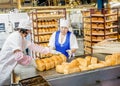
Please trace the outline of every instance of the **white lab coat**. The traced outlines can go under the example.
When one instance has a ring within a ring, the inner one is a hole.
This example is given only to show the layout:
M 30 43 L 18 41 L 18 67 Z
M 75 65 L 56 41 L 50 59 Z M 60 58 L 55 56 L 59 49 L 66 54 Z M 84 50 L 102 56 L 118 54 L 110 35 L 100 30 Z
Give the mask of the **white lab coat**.
M 22 51 L 24 51 L 30 44 L 30 42 L 26 41 L 28 40 L 23 39 L 19 32 L 17 31 L 15 32 L 13 32 L 6 40 L 3 46 L 1 51 L 0 52 L 0 86 L 2 86 L 8 84 L 8 80 L 10 77 L 10 75 L 15 66 L 16 66 L 17 62 L 15 59 L 14 52 L 14 51 L 18 49 Z

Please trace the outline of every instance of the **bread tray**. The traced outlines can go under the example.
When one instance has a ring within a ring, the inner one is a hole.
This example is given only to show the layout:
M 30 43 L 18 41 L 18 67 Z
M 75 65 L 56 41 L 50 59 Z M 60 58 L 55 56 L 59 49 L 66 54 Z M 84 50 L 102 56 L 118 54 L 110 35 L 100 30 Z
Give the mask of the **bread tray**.
M 45 80 L 41 75 L 37 75 L 37 76 L 32 77 L 20 80 L 19 83 L 20 86 L 51 86 L 50 83 Z

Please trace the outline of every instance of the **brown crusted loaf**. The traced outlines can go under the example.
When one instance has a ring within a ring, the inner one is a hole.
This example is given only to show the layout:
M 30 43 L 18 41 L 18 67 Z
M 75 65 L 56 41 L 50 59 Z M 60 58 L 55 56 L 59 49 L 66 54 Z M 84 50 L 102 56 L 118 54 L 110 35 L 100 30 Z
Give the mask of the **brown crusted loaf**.
M 80 72 L 80 68 L 79 67 L 76 67 L 72 68 L 64 69 L 64 74 L 68 74 L 78 72 Z
M 38 58 L 36 60 L 37 69 L 41 71 L 43 71 L 47 68 L 46 67 L 43 61 Z
M 57 65 L 56 68 L 56 72 L 61 73 L 65 74 L 64 73 L 64 69 L 68 67 L 66 66 L 70 63 L 63 62 L 65 63 L 62 63 L 62 65 Z
M 91 60 L 91 64 L 97 64 L 98 63 L 98 59 L 96 57 L 92 57 Z
M 56 72 L 61 73 L 63 74 L 64 72 L 64 66 L 62 65 L 57 65 L 56 68 Z
M 49 58 L 46 58 L 42 59 L 38 58 L 36 59 L 37 69 L 41 71 L 48 70 L 53 68 L 57 66 L 58 65 L 63 64 L 61 63 L 66 62 L 66 57 L 63 55 L 54 55 Z
M 87 60 L 86 60 L 83 58 L 77 58 L 76 60 L 78 61 L 80 65 L 85 67 L 89 64 L 87 64 Z
M 46 71 L 47 70 L 51 69 L 51 65 L 49 59 L 47 57 L 46 59 L 42 59 L 42 60 L 44 63 L 46 67 Z
M 89 56 L 86 56 L 85 58 L 87 61 L 87 66 L 91 64 L 91 58 L 93 57 Z
M 58 55 L 62 58 L 63 62 L 66 62 L 67 58 L 65 55 L 61 54 Z
M 80 72 L 80 70 L 79 66 L 77 66 L 73 64 L 75 62 L 71 63 L 64 63 L 61 65 L 57 65 L 56 68 L 56 72 L 66 74 L 68 74 L 76 72 Z
M 52 56 L 51 59 L 55 62 L 55 66 L 59 65 L 60 63 L 58 58 L 55 57 L 57 56 Z

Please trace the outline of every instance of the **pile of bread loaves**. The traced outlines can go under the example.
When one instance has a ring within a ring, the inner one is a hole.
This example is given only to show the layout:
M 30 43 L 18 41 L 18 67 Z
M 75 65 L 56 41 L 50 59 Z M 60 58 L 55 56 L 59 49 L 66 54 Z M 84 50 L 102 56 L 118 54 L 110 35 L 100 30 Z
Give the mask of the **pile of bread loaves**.
M 58 65 L 63 64 L 61 63 L 66 62 L 66 56 L 65 56 L 62 54 L 58 54 L 54 55 L 48 58 L 44 58 L 42 59 L 38 58 L 36 59 L 37 69 L 40 71 L 48 70 L 54 68 Z
M 65 62 L 60 65 L 58 65 L 56 66 L 56 70 L 58 73 L 67 74 L 78 72 L 88 70 L 99 68 L 108 66 L 112 66 L 115 65 L 120 64 L 120 53 L 118 54 L 117 52 L 116 54 L 108 55 L 106 56 L 104 61 L 101 61 L 97 59 L 99 58 L 88 56 L 87 56 L 84 58 L 77 58 L 73 60 L 69 63 Z

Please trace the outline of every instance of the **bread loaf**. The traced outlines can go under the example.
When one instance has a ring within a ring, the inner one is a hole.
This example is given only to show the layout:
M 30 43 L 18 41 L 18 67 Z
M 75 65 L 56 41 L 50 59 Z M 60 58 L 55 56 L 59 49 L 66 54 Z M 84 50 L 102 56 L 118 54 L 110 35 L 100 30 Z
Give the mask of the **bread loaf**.
M 47 70 L 51 69 L 51 67 L 50 62 L 48 58 L 44 59 L 41 60 L 44 62 L 46 69 Z
M 100 63 L 96 64 L 92 64 L 88 66 L 89 69 L 93 69 L 100 68 L 106 66 L 103 64 Z
M 64 66 L 62 65 L 57 65 L 56 68 L 56 72 L 61 73 L 63 74 L 64 72 Z
M 78 60 L 74 59 L 76 60 L 72 60 L 70 63 L 71 67 L 75 67 L 79 66 L 79 64 Z
M 53 55 L 51 58 L 54 62 L 55 63 L 55 67 L 60 64 L 59 59 L 55 57 L 57 56 Z
M 83 58 L 79 58 L 75 59 L 79 62 L 79 65 L 86 67 L 87 65 L 87 60 L 86 60 Z
M 58 55 L 62 58 L 63 62 L 66 62 L 67 58 L 65 55 L 61 54 Z
M 114 53 L 113 55 L 112 53 L 112 58 L 115 59 L 116 63 L 114 64 L 120 64 L 120 53 Z
M 57 60 L 58 58 L 59 64 L 61 64 L 63 63 L 63 59 L 58 55 L 56 55 Z
M 93 57 L 89 56 L 86 56 L 85 58 L 87 61 L 87 66 L 91 64 L 91 58 Z
M 41 59 L 37 58 L 36 61 L 37 69 L 41 71 L 43 71 L 47 68 L 46 67 L 44 63 Z
M 90 68 L 89 67 L 79 66 L 80 70 L 83 71 L 90 70 Z
M 114 63 L 116 62 L 112 62 L 112 55 L 108 55 L 105 57 L 105 61 L 108 66 L 110 66 Z
M 80 72 L 80 68 L 79 67 L 76 67 L 72 68 L 64 69 L 64 74 L 68 74 L 73 73 Z
M 98 59 L 96 57 L 92 57 L 91 60 L 91 64 L 97 64 L 98 63 Z

